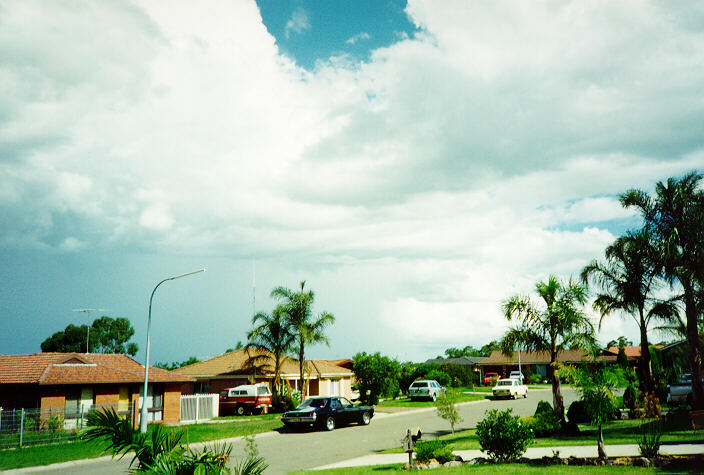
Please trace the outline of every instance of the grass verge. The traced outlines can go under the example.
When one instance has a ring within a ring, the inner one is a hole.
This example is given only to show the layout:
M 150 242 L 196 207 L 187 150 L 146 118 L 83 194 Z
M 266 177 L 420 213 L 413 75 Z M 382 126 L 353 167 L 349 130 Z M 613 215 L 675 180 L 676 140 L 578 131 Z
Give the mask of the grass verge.
M 434 402 L 425 400 L 421 401 L 411 401 L 409 397 L 404 397 L 393 400 L 380 401 L 378 405 L 380 407 L 432 407 L 436 404 Z M 450 390 L 456 394 L 458 403 L 482 400 L 486 397 L 484 394 L 467 394 L 462 391 L 463 388 L 454 388 Z
M 480 465 L 467 465 L 459 467 L 433 469 L 432 474 L 445 474 L 464 473 L 472 471 L 476 473 L 487 474 L 509 474 L 538 473 L 548 472 L 556 475 L 577 473 L 582 474 L 599 474 L 603 473 L 624 474 L 636 473 L 641 474 L 658 472 L 653 468 L 630 467 L 622 466 L 536 466 L 525 464 L 484 464 Z M 403 464 L 393 464 L 362 467 L 352 467 L 315 471 L 304 471 L 290 472 L 297 475 L 306 474 L 322 474 L 369 475 L 379 473 L 410 473 L 401 469 Z
M 636 444 L 640 441 L 641 435 L 639 427 L 641 420 L 630 420 L 612 421 L 604 425 L 603 430 L 604 441 L 607 445 L 630 444 Z M 597 428 L 587 424 L 580 424 L 580 434 L 571 436 L 563 435 L 534 439 L 530 447 L 547 447 L 595 445 L 597 438 Z M 704 430 L 693 430 L 688 426 L 689 421 L 684 418 L 679 418 L 668 422 L 664 421 L 661 442 L 666 443 L 680 442 L 699 443 L 704 442 Z M 453 450 L 481 450 L 474 428 L 440 437 L 440 439 L 448 440 Z M 380 453 L 402 453 L 401 447 L 385 451 Z
M 0 451 L 0 470 L 5 470 L 33 466 L 57 463 L 75 460 L 98 457 L 104 454 L 102 450 L 105 444 L 94 442 L 87 442 L 78 441 L 61 444 L 41 446 L 35 446 L 4 450 Z
M 76 441 L 58 444 L 27 447 L 19 449 L 0 450 L 0 470 L 10 469 L 50 464 L 89 458 L 93 458 L 107 454 L 103 452 L 105 443 Z M 182 440 L 183 444 L 223 439 L 271 431 L 281 427 L 280 415 L 270 414 L 245 418 L 240 417 L 232 422 L 191 424 L 180 428 L 175 427 L 171 430 L 183 429 L 184 433 Z

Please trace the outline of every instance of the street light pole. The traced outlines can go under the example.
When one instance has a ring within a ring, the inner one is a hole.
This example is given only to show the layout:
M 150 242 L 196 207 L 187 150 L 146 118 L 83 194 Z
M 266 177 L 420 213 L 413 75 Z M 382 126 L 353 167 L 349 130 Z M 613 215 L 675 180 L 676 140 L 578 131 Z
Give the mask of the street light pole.
M 152 291 L 150 298 L 148 314 L 147 344 L 146 349 L 145 371 L 143 393 L 142 403 L 140 415 L 140 433 L 146 433 L 147 427 L 147 412 L 146 403 L 147 399 L 149 362 L 150 352 L 150 339 L 151 317 L 152 300 L 157 289 L 164 282 L 181 278 L 205 271 L 205 269 L 200 269 L 195 271 L 167 278 L 159 282 Z

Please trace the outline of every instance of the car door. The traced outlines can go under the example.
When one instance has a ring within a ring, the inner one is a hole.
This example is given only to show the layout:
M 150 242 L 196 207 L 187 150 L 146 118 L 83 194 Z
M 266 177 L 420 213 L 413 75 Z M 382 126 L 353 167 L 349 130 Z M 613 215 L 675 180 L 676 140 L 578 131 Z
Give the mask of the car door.
M 359 411 L 357 407 L 353 405 L 350 401 L 343 397 L 340 397 L 339 399 L 345 419 L 345 423 L 349 423 L 354 422 L 358 419 L 358 415 Z
M 331 398 L 330 403 L 331 414 L 335 420 L 336 425 L 341 425 L 346 423 L 346 416 L 343 409 L 341 404 L 338 398 Z

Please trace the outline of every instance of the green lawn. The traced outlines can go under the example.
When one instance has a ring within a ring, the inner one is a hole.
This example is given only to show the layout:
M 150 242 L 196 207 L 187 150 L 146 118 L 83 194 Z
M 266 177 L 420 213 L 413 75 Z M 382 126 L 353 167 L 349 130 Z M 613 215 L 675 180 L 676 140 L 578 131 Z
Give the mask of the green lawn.
M 432 469 L 433 474 L 457 474 L 471 471 L 484 474 L 507 474 L 540 473 L 547 472 L 558 475 L 562 474 L 567 475 L 575 473 L 584 474 L 608 473 L 623 474 L 638 473 L 636 474 L 656 473 L 659 469 L 634 467 L 612 466 L 537 466 L 515 463 L 517 464 L 495 464 L 467 465 L 459 467 Z M 353 467 L 315 471 L 299 471 L 290 473 L 297 474 L 323 474 L 369 475 L 379 473 L 410 473 L 401 469 L 403 464 L 393 464 L 391 465 L 384 465 L 361 467 Z
M 0 470 L 48 464 L 108 455 L 102 451 L 105 443 L 76 441 L 68 443 L 30 447 L 0 451 Z M 191 424 L 186 426 L 172 428 L 172 430 L 184 429 L 184 436 L 182 440 L 184 444 L 228 438 L 271 431 L 282 427 L 279 414 L 269 414 L 258 416 L 233 418 L 232 422 Z
M 0 470 L 5 470 L 40 465 L 49 464 L 96 457 L 104 455 L 102 448 L 106 445 L 95 442 L 83 442 L 82 441 L 53 445 L 26 447 L 16 449 L 0 450 Z
M 613 445 L 620 444 L 634 444 L 640 440 L 639 420 L 611 421 L 603 426 L 604 443 Z M 533 439 L 532 447 L 570 446 L 587 445 L 595 445 L 597 438 L 597 428 L 586 424 L 580 424 L 580 434 L 573 436 L 559 435 L 551 437 Z M 687 419 L 680 419 L 664 424 L 661 442 L 704 442 L 704 430 L 690 430 Z M 474 429 L 471 429 L 440 437 L 440 439 L 448 440 L 453 450 L 465 450 L 480 449 Z M 381 452 L 385 453 L 402 453 L 401 447 Z
M 436 404 L 432 401 L 426 400 L 415 401 L 411 401 L 409 397 L 404 396 L 396 399 L 380 401 L 377 406 L 382 407 L 432 407 Z M 471 390 L 468 388 L 453 388 L 449 390 L 456 395 L 458 403 L 464 402 L 475 401 L 485 399 L 486 396 L 482 394 L 468 394 L 464 392 Z

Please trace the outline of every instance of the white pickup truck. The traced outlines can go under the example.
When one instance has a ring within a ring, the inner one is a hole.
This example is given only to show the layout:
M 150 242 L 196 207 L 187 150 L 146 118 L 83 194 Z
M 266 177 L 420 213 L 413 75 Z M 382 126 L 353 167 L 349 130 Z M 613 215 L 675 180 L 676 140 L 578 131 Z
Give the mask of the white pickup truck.
M 492 391 L 494 398 L 511 398 L 516 399 L 520 396 L 526 399 L 528 388 L 517 379 L 507 378 L 509 379 L 499 379 L 496 384 L 492 389 Z
M 681 375 L 677 384 L 668 385 L 667 403 L 692 403 L 693 392 L 691 374 L 686 373 Z

